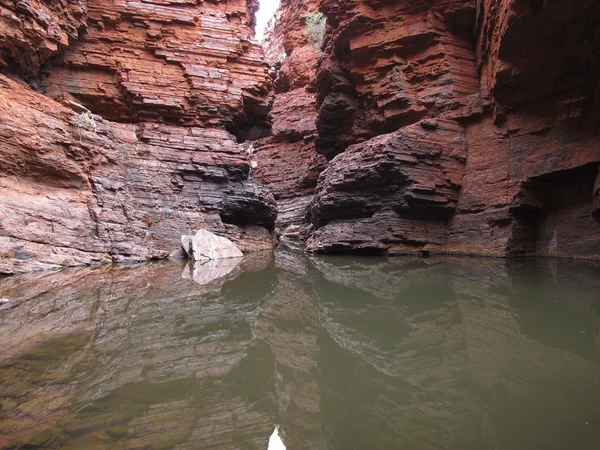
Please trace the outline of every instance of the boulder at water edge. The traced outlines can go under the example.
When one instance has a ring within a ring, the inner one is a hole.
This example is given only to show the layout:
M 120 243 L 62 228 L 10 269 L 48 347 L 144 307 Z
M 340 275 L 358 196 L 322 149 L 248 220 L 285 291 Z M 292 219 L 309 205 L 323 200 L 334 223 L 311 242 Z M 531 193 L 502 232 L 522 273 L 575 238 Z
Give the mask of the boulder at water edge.
M 243 257 L 243 253 L 239 249 L 233 242 L 226 238 L 218 236 L 206 230 L 200 229 L 194 236 L 188 235 L 182 236 L 181 240 L 182 248 L 187 254 L 190 259 L 197 261 L 202 261 L 232 258 L 239 258 Z

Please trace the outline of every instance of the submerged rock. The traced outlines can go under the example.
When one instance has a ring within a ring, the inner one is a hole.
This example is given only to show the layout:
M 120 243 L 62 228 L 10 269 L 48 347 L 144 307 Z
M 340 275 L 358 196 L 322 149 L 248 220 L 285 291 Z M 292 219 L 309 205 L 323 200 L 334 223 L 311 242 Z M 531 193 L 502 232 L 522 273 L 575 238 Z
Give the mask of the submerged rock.
M 200 261 L 206 261 L 233 258 L 239 258 L 243 257 L 243 253 L 239 249 L 233 242 L 226 238 L 214 234 L 206 230 L 200 229 L 194 236 L 188 235 L 181 236 L 181 244 L 183 249 L 191 260 Z

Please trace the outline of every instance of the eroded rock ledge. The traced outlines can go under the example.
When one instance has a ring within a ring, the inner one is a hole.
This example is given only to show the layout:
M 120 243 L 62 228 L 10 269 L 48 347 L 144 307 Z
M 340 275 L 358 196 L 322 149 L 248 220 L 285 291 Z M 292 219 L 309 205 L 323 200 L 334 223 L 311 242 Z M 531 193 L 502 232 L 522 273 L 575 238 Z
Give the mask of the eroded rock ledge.
M 0 274 L 91 263 L 162 258 L 178 247 L 179 236 L 204 228 L 232 239 L 243 251 L 270 248 L 275 244 L 274 231 L 314 252 L 413 254 L 452 253 L 503 256 L 537 255 L 600 258 L 600 94 L 600 5 L 590 1 L 469 0 L 389 1 L 284 0 L 264 52 L 252 37 L 254 0 L 204 1 L 0 0 L 0 238 Z M 320 49 L 308 44 L 305 16 L 318 10 L 328 18 L 325 39 Z
M 314 107 L 317 111 L 310 148 L 328 159 L 327 168 L 321 172 L 314 192 L 302 203 L 308 250 L 315 252 L 414 254 L 453 253 L 499 256 L 537 255 L 600 258 L 599 170 L 600 166 L 599 110 L 600 50 L 600 6 L 593 2 L 562 0 L 539 2 L 515 0 L 354 1 L 321 1 L 303 2 L 308 10 L 318 10 L 327 17 L 327 32 L 314 76 L 295 89 L 279 93 L 275 101 L 291 106 L 307 92 L 315 91 Z M 300 25 L 298 7 L 284 0 L 280 14 L 285 38 L 294 45 L 284 46 L 288 57 L 276 84 L 286 85 L 286 64 L 293 63 L 294 49 L 306 47 L 297 30 L 286 30 L 284 25 L 295 19 Z M 291 173 L 287 166 L 302 167 L 294 161 L 301 154 L 297 147 L 281 146 L 277 156 L 265 155 L 269 173 Z M 287 120 L 284 136 L 304 136 L 305 122 Z M 277 193 L 281 210 L 294 190 L 289 188 Z M 266 175 L 262 179 L 268 185 L 281 186 Z M 303 161 L 307 163 L 315 155 L 309 151 Z
M 0 75 L 0 265 L 0 274 L 81 264 L 163 258 L 179 247 L 180 236 L 205 228 L 232 239 L 244 251 L 272 248 L 276 207 L 271 193 L 251 178 L 250 161 L 237 141 L 268 133 L 267 115 L 271 99 L 272 83 L 260 48 L 252 36 L 253 14 L 258 2 L 239 0 L 212 2 L 90 0 L 75 2 L 0 1 L 0 47 L 5 75 Z M 36 92 L 18 78 L 26 79 L 43 93 Z

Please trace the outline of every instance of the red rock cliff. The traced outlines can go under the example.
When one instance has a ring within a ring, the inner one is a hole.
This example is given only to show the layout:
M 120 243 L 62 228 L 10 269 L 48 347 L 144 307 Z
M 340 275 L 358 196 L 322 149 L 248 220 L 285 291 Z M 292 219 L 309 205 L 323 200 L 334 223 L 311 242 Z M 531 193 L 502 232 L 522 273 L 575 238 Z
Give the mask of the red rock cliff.
M 274 228 L 284 237 L 305 239 L 308 251 L 397 254 L 460 253 L 499 256 L 532 255 L 600 257 L 600 34 L 600 5 L 582 0 L 401 0 L 315 0 L 299 2 L 284 0 L 265 47 L 268 66 L 251 32 L 255 0 L 207 1 L 63 1 L 0 1 L 0 140 L 3 156 L 0 162 L 0 273 L 78 264 L 166 257 L 176 247 L 180 235 L 204 226 L 234 239 L 245 251 L 272 247 Z M 323 46 L 310 45 L 306 33 L 306 15 L 318 10 L 328 18 Z
M 0 4 L 0 68 L 18 72 L 29 77 L 36 76 L 41 66 L 51 57 L 67 47 L 70 42 L 78 38 L 80 33 L 85 31 L 87 10 L 85 1 L 54 0 L 23 0 L 19 1 L 3 0 Z
M 319 174 L 324 168 L 326 161 L 324 157 L 316 152 L 317 126 L 316 92 L 313 86 L 320 52 L 309 44 L 305 32 L 305 17 L 308 12 L 316 10 L 317 1 L 300 2 L 283 0 L 277 15 L 278 19 L 273 25 L 263 45 L 268 59 L 275 73 L 275 99 L 271 113 L 272 123 L 272 137 L 257 141 L 250 150 L 258 166 L 253 175 L 272 191 L 277 201 L 278 209 L 277 229 L 283 238 L 306 238 L 306 222 L 307 206 L 313 198 Z
M 234 239 L 243 250 L 271 248 L 276 209 L 272 195 L 250 177 L 250 162 L 235 139 L 256 138 L 269 131 L 267 116 L 272 85 L 260 48 L 252 36 L 253 13 L 257 2 L 242 0 L 212 2 L 92 0 L 63 2 L 33 1 L 0 1 L 0 46 L 4 75 L 0 75 L 0 171 L 0 273 L 14 273 L 34 269 L 103 262 L 165 257 L 178 247 L 179 236 L 204 227 Z M 45 94 L 37 93 L 18 79 L 25 78 Z
M 330 161 L 322 173 L 307 212 L 310 228 L 307 249 L 317 252 L 413 253 L 467 253 L 499 256 L 534 255 L 600 257 L 599 187 L 600 145 L 598 121 L 600 66 L 600 6 L 593 2 L 563 0 L 545 1 L 501 0 L 364 1 L 322 0 L 315 5 L 327 18 L 327 33 L 316 73 L 317 107 L 315 150 Z M 281 22 L 288 21 L 285 2 Z M 294 39 L 298 31 L 287 33 Z

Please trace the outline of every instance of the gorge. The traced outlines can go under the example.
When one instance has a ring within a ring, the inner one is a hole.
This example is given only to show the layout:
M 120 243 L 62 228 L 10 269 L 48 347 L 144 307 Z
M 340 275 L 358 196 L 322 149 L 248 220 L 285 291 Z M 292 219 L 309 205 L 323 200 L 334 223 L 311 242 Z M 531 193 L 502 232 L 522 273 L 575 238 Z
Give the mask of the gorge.
M 0 0 L 0 435 L 1 449 L 480 450 L 597 450 L 600 435 L 600 5 L 597 0 L 282 0 L 261 42 L 256 37 L 258 0 Z
M 252 35 L 257 1 L 7 0 L 0 2 L 0 171 L 0 274 L 14 274 L 40 269 L 165 258 L 176 249 L 180 236 L 205 228 L 233 240 L 244 252 L 273 248 L 282 239 L 310 252 L 406 255 L 457 254 L 496 256 L 551 256 L 593 258 L 600 257 L 600 185 L 599 106 L 600 6 L 590 1 L 460 0 L 353 1 L 283 0 L 262 49 Z M 326 21 L 322 43 L 308 43 L 306 16 L 318 11 Z
M 285 142 L 276 146 L 268 144 L 256 177 L 272 190 L 279 201 L 280 223 L 305 226 L 306 248 L 314 252 L 416 254 L 450 253 L 496 256 L 564 256 L 597 258 L 599 254 L 598 189 L 598 66 L 598 5 L 588 1 L 495 1 L 462 1 L 282 2 L 281 22 L 275 31 L 287 56 L 277 79 L 272 140 Z M 310 52 L 304 35 L 298 31 L 308 10 L 319 8 L 329 23 L 321 55 Z M 276 178 L 281 159 L 292 162 L 295 176 L 283 175 L 285 183 L 294 182 L 302 187 L 286 186 Z M 292 219 L 287 219 L 289 204 L 307 206 Z M 303 156 L 304 165 L 295 162 L 309 144 L 311 158 Z M 316 118 L 309 121 L 307 108 Z

